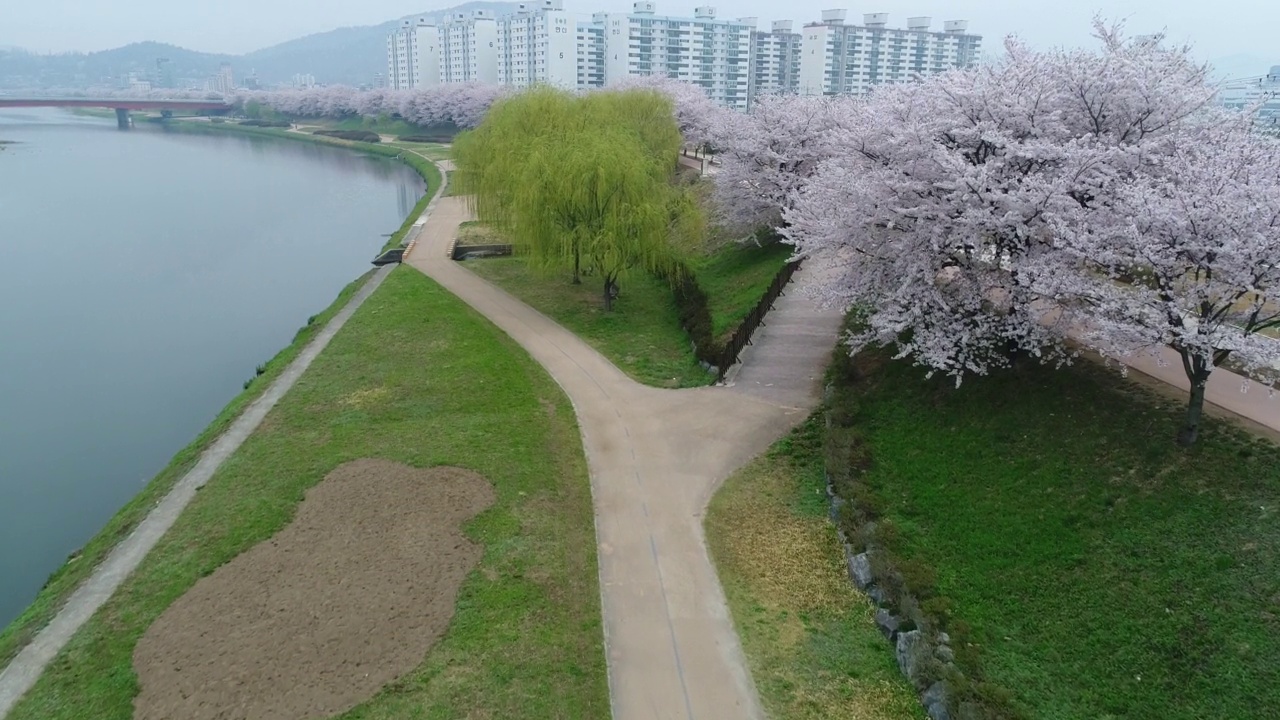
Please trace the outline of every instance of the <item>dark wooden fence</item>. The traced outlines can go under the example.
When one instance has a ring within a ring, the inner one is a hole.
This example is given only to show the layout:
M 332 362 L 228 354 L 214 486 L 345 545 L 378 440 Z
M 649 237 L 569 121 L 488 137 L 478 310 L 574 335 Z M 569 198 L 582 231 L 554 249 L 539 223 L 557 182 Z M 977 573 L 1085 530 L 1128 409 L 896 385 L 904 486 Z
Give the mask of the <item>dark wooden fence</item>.
M 722 354 L 716 365 L 718 372 L 717 382 L 722 381 L 730 368 L 737 363 L 741 352 L 746 346 L 751 344 L 751 338 L 754 333 L 764 322 L 764 318 L 778 297 L 784 294 L 783 290 L 800 266 L 801 260 L 795 260 L 788 263 L 781 268 L 753 310 L 744 318 L 731 338 L 727 341 Z

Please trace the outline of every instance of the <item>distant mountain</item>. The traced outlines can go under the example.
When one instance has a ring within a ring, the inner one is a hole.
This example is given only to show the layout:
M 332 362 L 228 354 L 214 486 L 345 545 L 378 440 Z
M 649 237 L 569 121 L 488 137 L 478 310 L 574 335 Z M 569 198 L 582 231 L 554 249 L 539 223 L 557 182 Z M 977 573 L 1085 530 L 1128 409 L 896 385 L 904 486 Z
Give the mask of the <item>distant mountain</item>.
M 386 36 L 400 23 L 398 19 L 374 26 L 351 27 L 310 35 L 239 56 L 197 52 L 158 42 L 135 43 L 119 48 L 91 53 L 36 54 L 14 48 L 0 49 L 0 88 L 78 88 L 123 84 L 131 72 L 152 80 L 161 77 L 156 60 L 167 57 L 169 63 L 165 72 L 179 88 L 202 82 L 217 71 L 223 61 L 231 64 L 236 78 L 241 79 L 254 71 L 263 84 L 287 83 L 297 73 L 312 74 L 320 84 L 369 85 L 376 74 L 386 72 Z M 516 11 L 517 3 L 479 1 L 413 15 L 408 18 L 424 17 L 439 21 L 452 13 L 483 9 L 502 14 Z
M 265 82 L 285 82 L 296 73 L 311 73 L 321 83 L 357 85 L 370 83 L 375 74 L 386 72 L 386 37 L 400 24 L 398 19 L 374 26 L 350 27 L 311 35 L 250 53 L 236 61 L 239 74 L 254 69 Z M 453 13 L 489 10 L 498 15 L 516 11 L 518 3 L 477 1 L 445 9 L 406 16 L 410 18 L 424 17 L 438 21 Z
M 171 45 L 153 42 L 143 42 L 101 52 L 40 55 L 20 50 L 0 51 L 0 86 L 27 88 L 69 88 L 121 84 L 131 72 L 147 75 L 156 71 L 158 58 L 168 58 L 170 65 L 169 71 L 174 78 L 204 78 L 216 72 L 221 62 L 235 62 L 233 56 L 195 52 Z

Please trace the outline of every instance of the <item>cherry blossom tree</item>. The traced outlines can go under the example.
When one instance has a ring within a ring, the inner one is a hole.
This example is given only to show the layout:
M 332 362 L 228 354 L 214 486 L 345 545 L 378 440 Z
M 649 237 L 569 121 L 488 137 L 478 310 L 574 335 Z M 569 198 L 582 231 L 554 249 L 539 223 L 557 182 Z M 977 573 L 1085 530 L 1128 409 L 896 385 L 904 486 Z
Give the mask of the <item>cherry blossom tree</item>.
M 863 109 L 862 103 L 845 98 L 830 98 L 821 96 L 765 95 L 758 99 L 747 114 L 725 113 L 718 117 L 710 132 L 712 144 L 718 149 L 722 167 L 713 178 L 713 198 L 720 223 L 732 231 L 749 235 L 761 229 L 773 230 L 781 227 L 783 213 L 807 180 L 815 174 L 820 163 L 831 156 L 831 147 L 826 141 L 828 134 L 842 121 L 848 122 Z
M 1114 185 L 1135 172 L 1143 155 L 1205 107 L 1214 93 L 1186 47 L 1165 48 L 1159 38 L 1128 42 L 1118 27 L 1097 23 L 1101 50 L 1035 52 L 1011 38 L 1000 63 L 876 89 L 863 109 L 830 133 L 831 154 L 783 213 L 786 234 L 801 255 L 818 259 L 830 268 L 817 291 L 831 303 L 863 310 L 864 326 L 848 338 L 853 352 L 871 344 L 894 344 L 901 355 L 957 379 L 1007 366 L 1015 352 L 1061 361 L 1071 356 L 1064 342 L 1067 330 L 1079 322 L 1077 305 L 1065 302 L 1050 322 L 1043 311 L 1046 286 L 1062 290 L 1062 278 L 1078 273 L 1055 243 L 1053 219 L 1094 209 Z
M 507 92 L 499 86 L 475 83 L 442 85 L 407 91 L 377 89 L 361 91 L 345 86 L 332 86 L 272 91 L 238 91 L 227 98 L 240 106 L 247 102 L 255 101 L 285 115 L 301 117 L 348 117 L 354 115 L 369 117 L 397 114 L 412 123 L 424 126 L 450 124 L 469 129 L 479 124 L 490 106 Z
M 1089 321 L 1077 337 L 1111 358 L 1168 346 L 1178 351 L 1191 388 L 1186 423 L 1179 435 L 1180 444 L 1192 445 L 1198 435 L 1207 382 L 1213 370 L 1230 358 L 1252 374 L 1274 384 L 1280 364 L 1280 341 L 1259 334 L 1266 329 L 1280 327 L 1280 141 L 1254 132 L 1247 117 L 1209 113 L 1164 140 L 1157 152 L 1144 158 L 1140 172 L 1110 188 L 1103 203 L 1087 212 L 1079 209 L 1054 221 L 1060 249 L 1089 272 L 1059 275 L 1052 289 L 1056 294 L 1078 298 L 1088 309 Z

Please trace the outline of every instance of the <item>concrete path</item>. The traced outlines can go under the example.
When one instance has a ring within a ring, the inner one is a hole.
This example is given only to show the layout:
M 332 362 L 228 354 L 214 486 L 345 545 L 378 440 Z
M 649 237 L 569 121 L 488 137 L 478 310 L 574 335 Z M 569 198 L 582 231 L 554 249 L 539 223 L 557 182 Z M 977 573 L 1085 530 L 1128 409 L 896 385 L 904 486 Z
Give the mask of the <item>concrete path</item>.
M 822 309 L 802 293 L 801 288 L 813 279 L 814 271 L 802 265 L 765 317 L 764 323 L 754 334 L 749 345 L 740 353 L 740 363 L 726 374 L 725 384 L 754 397 L 781 404 L 786 404 L 810 391 L 821 379 L 835 346 L 842 319 L 842 313 Z
M 18 701 L 36 682 L 43 671 L 79 628 L 105 603 L 172 525 L 197 492 L 256 429 L 268 413 L 293 385 L 357 309 L 382 282 L 394 266 L 379 269 L 302 351 L 261 396 L 248 406 L 223 434 L 202 453 L 197 463 L 157 504 L 132 533 L 115 547 L 82 585 L 74 592 L 52 620 L 0 673 L 0 718 L 4 718 Z
M 776 336 L 762 337 L 753 348 L 762 357 L 783 358 L 772 350 L 775 342 L 814 344 L 814 348 L 789 360 L 812 364 L 763 391 L 743 380 L 737 387 L 661 390 L 636 384 L 578 337 L 446 257 L 446 249 L 461 223 L 471 217 L 462 198 L 442 198 L 405 259 L 479 311 L 523 346 L 552 375 L 574 403 L 591 473 L 611 701 L 614 720 L 670 719 L 747 720 L 764 716 L 702 535 L 702 518 L 707 502 L 721 481 L 805 418 L 819 399 L 818 369 L 831 353 L 839 317 L 828 317 L 829 332 L 821 332 L 819 319 L 809 318 L 805 329 L 784 333 L 787 323 L 775 322 Z

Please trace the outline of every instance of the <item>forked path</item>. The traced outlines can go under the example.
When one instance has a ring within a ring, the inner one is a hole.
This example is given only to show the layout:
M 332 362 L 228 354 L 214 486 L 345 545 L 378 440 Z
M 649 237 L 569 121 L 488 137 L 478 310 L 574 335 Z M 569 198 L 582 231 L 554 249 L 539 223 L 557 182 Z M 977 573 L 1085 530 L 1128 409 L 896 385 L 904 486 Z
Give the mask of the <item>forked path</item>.
M 702 515 L 717 484 L 805 418 L 819 400 L 818 374 L 834 346 L 839 314 L 812 314 L 803 333 L 779 334 L 777 342 L 795 343 L 802 334 L 811 350 L 792 354 L 786 362 L 811 364 L 785 384 L 758 393 L 759 382 L 730 387 L 664 390 L 638 385 L 574 334 L 447 258 L 445 253 L 461 222 L 471 218 L 463 198 L 441 198 L 404 262 L 427 274 L 491 320 L 525 348 L 549 372 L 574 403 L 591 473 L 611 701 L 614 720 L 682 719 L 735 720 L 764 717 L 717 578 L 703 541 Z M 752 351 L 764 354 L 768 340 L 762 337 Z

